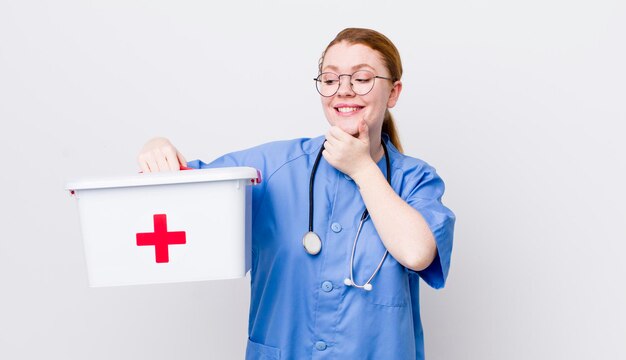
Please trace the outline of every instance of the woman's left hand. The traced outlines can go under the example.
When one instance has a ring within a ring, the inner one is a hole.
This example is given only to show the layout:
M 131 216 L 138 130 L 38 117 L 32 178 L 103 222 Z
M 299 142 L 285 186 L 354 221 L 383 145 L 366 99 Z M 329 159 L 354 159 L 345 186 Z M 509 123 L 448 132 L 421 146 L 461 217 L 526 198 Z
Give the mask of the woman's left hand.
M 369 129 L 367 123 L 362 119 L 358 127 L 359 132 L 357 138 L 351 135 L 341 129 L 337 126 L 332 126 L 326 134 L 326 141 L 324 144 L 325 149 L 322 154 L 326 160 L 330 164 L 338 170 L 351 177 L 354 178 L 358 171 L 367 168 L 367 166 L 374 163 L 370 154 L 370 148 Z

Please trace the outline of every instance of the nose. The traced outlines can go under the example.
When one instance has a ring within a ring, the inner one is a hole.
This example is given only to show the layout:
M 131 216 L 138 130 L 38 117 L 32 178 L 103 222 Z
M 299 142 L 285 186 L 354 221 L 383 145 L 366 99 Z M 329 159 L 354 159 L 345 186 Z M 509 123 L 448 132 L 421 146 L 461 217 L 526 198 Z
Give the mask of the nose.
M 337 92 L 338 96 L 354 96 L 355 94 L 353 90 L 352 89 L 351 79 L 351 75 L 340 75 L 339 88 Z

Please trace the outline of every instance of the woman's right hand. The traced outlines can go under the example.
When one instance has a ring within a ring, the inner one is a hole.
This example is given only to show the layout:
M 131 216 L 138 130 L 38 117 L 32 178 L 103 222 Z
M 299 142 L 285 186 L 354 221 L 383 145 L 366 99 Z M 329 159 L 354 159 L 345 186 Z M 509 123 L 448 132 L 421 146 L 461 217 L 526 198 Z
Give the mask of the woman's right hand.
M 137 159 L 139 165 L 143 173 L 165 171 L 178 171 L 182 167 L 186 167 L 187 162 L 184 157 L 173 145 L 168 139 L 161 137 L 150 139 L 142 148 Z

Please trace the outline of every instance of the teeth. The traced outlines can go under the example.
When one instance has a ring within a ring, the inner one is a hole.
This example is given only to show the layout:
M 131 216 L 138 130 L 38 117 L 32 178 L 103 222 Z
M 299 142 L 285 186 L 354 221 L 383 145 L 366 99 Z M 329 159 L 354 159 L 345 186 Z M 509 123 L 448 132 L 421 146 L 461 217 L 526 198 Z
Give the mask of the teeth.
M 355 107 L 341 107 L 336 109 L 339 110 L 337 111 L 344 113 L 351 112 L 359 110 L 359 108 Z

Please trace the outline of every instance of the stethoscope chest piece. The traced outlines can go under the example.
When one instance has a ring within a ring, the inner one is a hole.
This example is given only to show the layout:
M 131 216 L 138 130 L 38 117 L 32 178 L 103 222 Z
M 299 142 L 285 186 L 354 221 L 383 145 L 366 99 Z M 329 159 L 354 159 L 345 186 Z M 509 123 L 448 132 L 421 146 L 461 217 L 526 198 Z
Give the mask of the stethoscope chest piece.
M 304 235 L 303 240 L 303 245 L 307 253 L 311 255 L 317 255 L 321 250 L 322 244 L 321 240 L 317 234 L 313 231 L 309 231 Z

